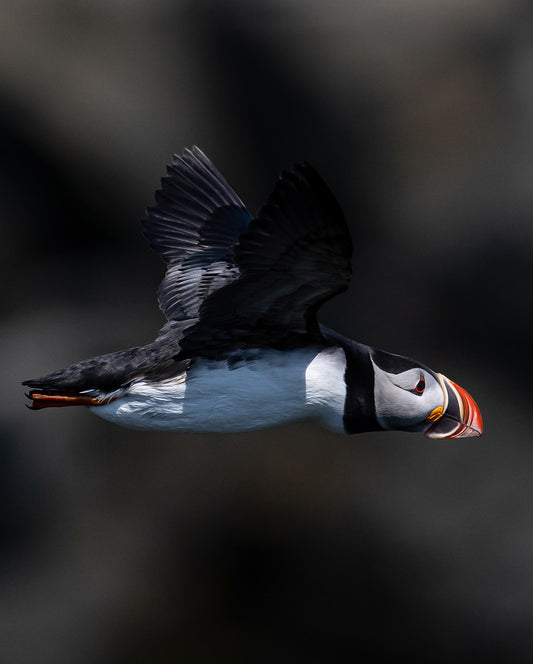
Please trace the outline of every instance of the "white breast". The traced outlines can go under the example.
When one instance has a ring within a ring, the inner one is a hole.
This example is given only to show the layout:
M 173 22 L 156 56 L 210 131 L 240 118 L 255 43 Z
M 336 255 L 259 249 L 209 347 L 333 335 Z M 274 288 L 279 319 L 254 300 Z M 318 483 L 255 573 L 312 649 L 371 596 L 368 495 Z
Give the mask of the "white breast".
M 93 412 L 106 419 L 134 428 L 157 430 L 232 432 L 260 429 L 310 417 L 319 419 L 327 428 L 343 432 L 343 417 L 345 394 L 344 374 L 346 365 L 344 351 L 338 347 L 324 350 L 312 349 L 285 351 L 255 352 L 236 364 L 220 361 L 197 360 L 189 372 L 159 383 L 139 382 L 132 385 L 127 394 L 107 404 L 91 408 Z
M 306 387 L 306 402 L 312 413 L 311 417 L 319 419 L 324 426 L 334 431 L 344 432 L 343 418 L 346 395 L 346 385 L 344 380 L 346 369 L 346 357 L 343 349 L 333 347 L 318 353 L 308 365 L 305 373 Z

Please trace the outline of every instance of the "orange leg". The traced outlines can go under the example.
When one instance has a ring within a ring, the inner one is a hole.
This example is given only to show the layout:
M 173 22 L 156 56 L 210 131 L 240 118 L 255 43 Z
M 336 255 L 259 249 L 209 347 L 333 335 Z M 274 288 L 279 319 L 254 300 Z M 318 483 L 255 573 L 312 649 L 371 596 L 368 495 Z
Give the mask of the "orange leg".
M 32 400 L 32 404 L 28 407 L 34 410 L 50 407 L 81 406 L 93 406 L 106 403 L 97 397 L 92 397 L 80 395 L 69 395 L 47 394 L 36 392 L 30 392 L 27 396 Z

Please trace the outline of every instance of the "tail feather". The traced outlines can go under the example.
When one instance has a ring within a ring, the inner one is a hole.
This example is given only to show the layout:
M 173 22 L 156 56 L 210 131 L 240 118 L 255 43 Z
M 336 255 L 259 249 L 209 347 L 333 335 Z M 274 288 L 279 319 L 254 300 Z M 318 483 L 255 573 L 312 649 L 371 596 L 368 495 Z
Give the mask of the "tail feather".
M 50 407 L 81 406 L 91 406 L 100 405 L 108 402 L 118 395 L 119 391 L 130 382 L 139 365 L 139 348 L 128 349 L 84 360 L 68 367 L 40 377 L 27 380 L 21 383 L 29 388 L 29 392 L 26 396 L 31 400 L 30 409 L 35 410 Z
M 168 324 L 158 338 L 149 345 L 110 353 L 81 361 L 71 366 L 40 377 L 27 380 L 21 383 L 29 388 L 30 409 L 36 410 L 48 407 L 81 406 L 94 406 L 108 403 L 122 395 L 130 384 L 141 377 L 150 380 L 161 380 L 181 373 L 188 368 L 191 360 L 177 360 L 181 327 Z

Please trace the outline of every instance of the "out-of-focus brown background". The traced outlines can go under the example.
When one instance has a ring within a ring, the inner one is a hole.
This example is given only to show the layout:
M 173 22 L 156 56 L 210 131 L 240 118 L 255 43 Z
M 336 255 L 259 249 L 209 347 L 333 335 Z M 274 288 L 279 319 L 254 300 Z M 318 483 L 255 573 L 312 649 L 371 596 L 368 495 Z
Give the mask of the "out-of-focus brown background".
M 531 3 L 518 0 L 287 2 L 105 0 L 83 3 L 25 0 L 0 9 L 0 87 L 2 267 L 0 505 L 0 659 L 16 663 L 235 662 L 530 662 L 533 645 L 533 455 L 531 370 L 533 207 L 533 15 Z M 141 236 L 139 222 L 171 155 L 194 143 L 206 150 L 254 212 L 269 192 L 279 170 L 297 160 L 309 160 L 325 177 L 345 210 L 356 242 L 353 288 L 323 309 L 323 322 L 360 341 L 418 358 L 468 388 L 481 405 L 487 432 L 481 439 L 437 442 L 412 434 L 388 433 L 343 437 L 306 424 L 242 435 L 181 435 L 131 432 L 100 420 L 81 408 L 27 412 L 20 382 L 95 354 L 150 341 L 163 322 L 154 295 L 164 267 Z

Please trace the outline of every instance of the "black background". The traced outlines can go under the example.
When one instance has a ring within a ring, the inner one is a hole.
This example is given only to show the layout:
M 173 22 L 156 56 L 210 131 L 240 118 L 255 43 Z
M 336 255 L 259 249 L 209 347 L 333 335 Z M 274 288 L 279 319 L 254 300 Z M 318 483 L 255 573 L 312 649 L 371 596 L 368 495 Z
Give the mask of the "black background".
M 530 662 L 533 645 L 533 446 L 531 420 L 533 93 L 533 19 L 530 3 L 515 0 L 475 2 L 229 2 L 34 2 L 22 2 L 3 12 L 0 81 L 2 268 L 0 506 L 0 651 L 5 662 L 396 662 Z M 356 340 L 417 358 L 466 387 L 480 404 L 487 433 L 480 439 L 435 442 L 414 434 L 335 435 L 307 424 L 241 435 L 187 435 L 132 432 L 104 422 L 81 408 L 26 412 L 20 382 L 89 356 L 150 341 L 163 321 L 154 297 L 164 267 L 141 236 L 139 221 L 172 154 L 196 142 L 224 173 L 253 212 L 263 203 L 280 169 L 306 159 L 322 173 L 345 210 L 355 241 L 352 289 L 323 308 L 322 321 Z

